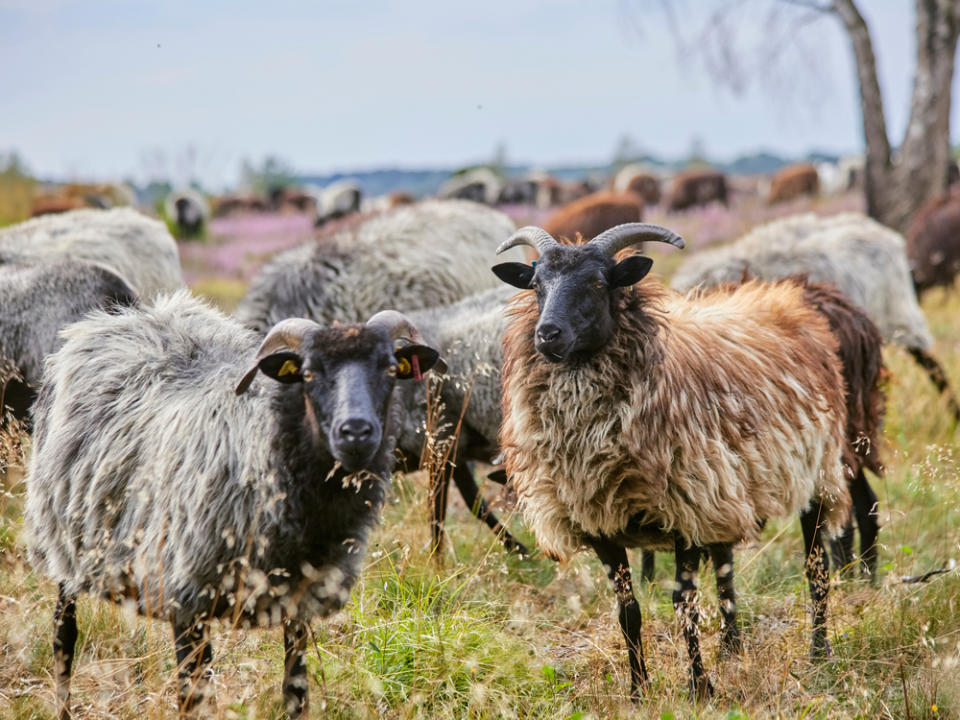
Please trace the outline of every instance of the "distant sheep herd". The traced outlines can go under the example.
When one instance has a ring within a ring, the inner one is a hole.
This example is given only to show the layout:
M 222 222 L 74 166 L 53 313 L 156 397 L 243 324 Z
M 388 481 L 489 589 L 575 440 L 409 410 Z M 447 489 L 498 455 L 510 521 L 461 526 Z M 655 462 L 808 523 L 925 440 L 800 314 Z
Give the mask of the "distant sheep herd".
M 729 203 L 732 188 L 723 174 L 709 169 L 676 174 L 668 188 L 643 165 L 619 173 L 606 189 L 553 185 L 544 177 L 507 185 L 490 172 L 464 173 L 443 190 L 449 198 L 413 203 L 409 196 L 365 207 L 358 187 L 346 182 L 317 197 L 278 195 L 271 202 L 316 212 L 318 220 L 354 215 L 315 241 L 278 255 L 256 275 L 232 318 L 211 307 L 186 290 L 174 240 L 164 225 L 129 209 L 67 211 L 0 230 L 0 431 L 33 433 L 26 480 L 25 541 L 31 565 L 57 585 L 53 648 L 57 712 L 70 717 L 70 682 L 78 632 L 75 600 L 83 592 L 122 603 L 173 625 L 181 713 L 197 716 L 210 696 L 210 623 L 216 618 L 246 627 L 283 627 L 285 654 L 282 695 L 289 717 L 306 717 L 308 703 L 305 652 L 310 620 L 329 615 L 347 603 L 396 470 L 425 468 L 429 477 L 430 549 L 442 553 L 449 481 L 510 552 L 531 554 L 492 511 L 478 488 L 473 462 L 501 465 L 542 554 L 561 561 L 586 548 L 595 551 L 615 589 L 634 698 L 650 685 L 627 548 L 644 549 L 644 576 L 653 572 L 653 551 L 670 550 L 677 557 L 673 604 L 683 617 L 693 697 L 704 700 L 714 692 L 699 647 L 696 575 L 702 556 L 711 558 L 719 592 L 723 653 L 742 653 L 735 589 L 734 548 L 776 517 L 800 515 L 812 618 L 811 655 L 827 657 L 828 544 L 839 567 L 877 578 L 878 507 L 866 472 L 882 476 L 883 342 L 902 345 L 918 360 L 959 421 L 960 413 L 916 296 L 933 285 L 950 285 L 960 268 L 960 197 L 948 196 L 920 212 L 907 239 L 861 215 L 796 215 L 762 226 L 725 247 L 691 254 L 666 287 L 646 277 L 653 261 L 636 251 L 646 242 L 684 248 L 684 240 L 664 227 L 642 223 L 644 208 L 662 203 L 675 212 L 709 202 Z M 165 210 L 176 226 L 194 233 L 224 208 L 187 189 L 172 195 Z M 822 191 L 815 166 L 788 167 L 770 183 L 771 204 Z M 550 206 L 569 200 L 540 226 L 521 227 L 488 205 L 503 200 Z M 852 550 L 854 525 L 860 533 L 859 553 Z

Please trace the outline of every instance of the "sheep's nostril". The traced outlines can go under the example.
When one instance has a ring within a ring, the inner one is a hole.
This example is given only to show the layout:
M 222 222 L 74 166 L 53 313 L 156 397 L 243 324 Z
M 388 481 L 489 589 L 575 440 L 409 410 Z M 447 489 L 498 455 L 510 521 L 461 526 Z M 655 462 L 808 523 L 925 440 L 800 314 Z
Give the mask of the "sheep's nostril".
M 561 332 L 560 328 L 552 324 L 546 324 L 537 328 L 537 336 L 540 341 L 546 343 L 552 342 L 560 336 Z
M 344 441 L 355 443 L 368 441 L 371 437 L 373 433 L 373 425 L 368 421 L 361 419 L 351 419 L 344 422 L 339 428 L 339 435 Z

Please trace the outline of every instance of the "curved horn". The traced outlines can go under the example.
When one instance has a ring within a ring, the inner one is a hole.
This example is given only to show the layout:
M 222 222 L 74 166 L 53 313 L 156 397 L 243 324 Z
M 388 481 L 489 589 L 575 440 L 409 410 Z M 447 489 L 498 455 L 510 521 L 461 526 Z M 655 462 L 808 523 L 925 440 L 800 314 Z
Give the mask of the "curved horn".
M 526 226 L 519 229 L 497 248 L 496 254 L 500 254 L 511 248 L 521 245 L 528 245 L 537 249 L 541 255 L 549 247 L 558 245 L 557 241 L 545 230 L 536 226 Z
M 627 223 L 612 227 L 593 238 L 589 244 L 598 247 L 611 257 L 621 250 L 636 243 L 650 241 L 664 242 L 684 249 L 684 241 L 682 237 L 667 229 L 657 225 L 642 223 Z
M 235 393 L 239 395 L 246 391 L 256 374 L 261 360 L 266 357 L 281 350 L 299 351 L 304 339 L 308 333 L 320 327 L 316 322 L 303 318 L 288 318 L 275 324 L 268 333 L 262 342 L 257 352 L 253 365 L 243 377 L 235 389 Z
M 385 310 L 375 314 L 366 322 L 367 326 L 385 328 L 392 340 L 397 340 L 403 338 L 417 344 L 424 344 L 423 337 L 411 320 L 400 312 L 393 310 Z

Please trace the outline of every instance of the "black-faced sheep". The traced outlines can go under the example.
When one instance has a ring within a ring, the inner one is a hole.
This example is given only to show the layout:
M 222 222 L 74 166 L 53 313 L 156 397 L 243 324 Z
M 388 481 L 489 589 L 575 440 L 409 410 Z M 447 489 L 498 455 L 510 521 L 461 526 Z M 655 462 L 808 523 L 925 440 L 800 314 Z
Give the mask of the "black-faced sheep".
M 952 287 L 960 270 L 960 194 L 948 193 L 935 199 L 923 207 L 912 220 L 907 236 L 906 249 L 916 290 L 918 295 L 935 286 Z
M 164 211 L 166 216 L 176 229 L 177 236 L 182 239 L 195 238 L 203 233 L 210 219 L 211 212 L 209 203 L 203 194 L 191 188 L 180 188 L 170 193 L 167 197 L 164 204 Z
M 702 551 L 711 550 L 717 570 L 732 568 L 731 544 L 756 537 L 766 519 L 800 512 L 813 610 L 812 653 L 827 654 L 826 609 L 829 581 L 821 531 L 837 534 L 848 518 L 850 500 L 841 461 L 846 408 L 836 341 L 825 318 L 804 300 L 804 286 L 797 281 L 713 289 L 690 299 L 642 279 L 653 265 L 651 259 L 635 255 L 615 263 L 615 253 L 641 241 L 663 241 L 682 247 L 682 239 L 662 227 L 638 224 L 615 227 L 584 245 L 561 245 L 540 228 L 521 228 L 501 248 L 528 243 L 540 251 L 536 266 L 507 262 L 493 269 L 508 284 L 535 291 L 518 294 L 503 344 L 503 423 L 499 439 L 524 515 L 546 555 L 562 560 L 587 545 L 597 552 L 615 586 L 631 669 L 631 687 L 636 696 L 646 687 L 639 607 L 633 594 L 626 547 L 673 548 L 678 559 L 674 604 L 682 614 L 691 665 L 691 691 L 701 698 L 712 691 L 700 657 L 695 577 Z M 719 589 L 727 628 L 734 612 L 732 580 Z M 724 636 L 724 645 L 735 645 L 736 634 Z
M 611 189 L 618 192 L 631 192 L 641 195 L 646 206 L 654 206 L 659 204 L 662 195 L 660 179 L 651 173 L 650 169 L 643 165 L 637 164 L 631 164 L 622 168 L 614 177 L 611 183 Z
M 489 271 L 489 258 L 501 240 L 515 229 L 507 215 L 471 202 L 432 200 L 361 219 L 337 233 L 279 255 L 254 278 L 235 315 L 246 325 L 262 333 L 282 317 L 308 317 L 321 323 L 354 322 L 388 306 L 400 307 L 408 312 L 428 308 L 439 308 L 498 285 Z M 493 528 L 500 529 L 499 520 L 479 501 L 479 491 L 464 462 L 456 464 L 454 479 L 466 503 Z M 436 486 L 433 506 L 434 543 L 439 543 L 446 484 Z M 453 375 L 471 375 L 476 365 L 471 359 L 466 369 L 450 364 Z M 404 444 L 412 460 L 418 456 L 422 439 Z M 500 536 L 509 547 L 523 549 L 508 533 Z M 467 454 L 468 458 L 488 460 L 498 453 L 492 451 L 483 457 Z M 489 441 L 496 437 L 496 429 L 481 434 Z M 451 401 L 448 406 L 463 407 L 463 397 Z M 515 250 L 514 258 L 522 258 L 522 252 Z
M 176 244 L 163 223 L 149 218 L 128 207 L 109 210 L 80 210 L 37 218 L 0 230 L 0 254 L 12 260 L 28 263 L 49 263 L 66 258 L 98 264 L 113 270 L 122 277 L 142 299 L 152 299 L 157 293 L 173 291 L 185 287 Z
M 358 184 L 352 180 L 344 179 L 330 184 L 318 192 L 316 203 L 316 214 L 315 225 L 321 226 L 330 221 L 351 215 L 360 211 L 363 196 L 362 191 Z
M 952 415 L 960 421 L 960 407 L 951 391 L 943 368 L 930 351 L 933 339 L 913 288 L 903 237 L 894 231 L 861 214 L 849 213 L 823 218 L 809 213 L 787 217 L 756 228 L 730 245 L 696 253 L 683 262 L 671 280 L 671 287 L 681 290 L 740 281 L 744 276 L 771 281 L 794 275 L 806 275 L 811 281 L 831 284 L 839 288 L 875 322 L 886 341 L 905 347 L 926 371 L 939 392 L 945 395 Z
M 17 420 L 26 424 L 28 411 L 40 382 L 44 359 L 60 345 L 59 331 L 95 309 L 136 304 L 137 296 L 124 280 L 108 269 L 98 265 L 66 259 L 47 264 L 24 264 L 8 261 L 0 253 L 0 360 L 5 360 L 10 372 L 0 379 L 0 428 L 5 427 L 6 410 Z
M 475 167 L 454 175 L 445 182 L 438 191 L 438 197 L 448 199 L 461 199 L 489 205 L 495 204 L 500 196 L 504 183 L 502 179 L 492 170 L 486 167 Z
M 324 327 L 303 318 L 279 322 L 259 345 L 254 334 L 182 291 L 145 308 L 94 314 L 64 331 L 65 345 L 49 358 L 35 410 L 36 427 L 27 483 L 26 518 L 29 557 L 34 567 L 58 584 L 54 647 L 58 704 L 63 715 L 68 713 L 70 675 L 77 632 L 74 600 L 82 591 L 132 605 L 139 613 L 171 621 L 179 671 L 181 713 L 192 712 L 205 695 L 204 670 L 211 660 L 208 623 L 214 618 L 246 626 L 283 626 L 286 654 L 283 693 L 288 715 L 298 717 L 308 709 L 304 655 L 308 621 L 342 607 L 360 570 L 370 531 L 380 512 L 393 464 L 395 429 L 392 400 L 395 381 L 431 368 L 438 353 L 419 343 L 416 329 L 398 312 L 379 313 L 365 324 Z

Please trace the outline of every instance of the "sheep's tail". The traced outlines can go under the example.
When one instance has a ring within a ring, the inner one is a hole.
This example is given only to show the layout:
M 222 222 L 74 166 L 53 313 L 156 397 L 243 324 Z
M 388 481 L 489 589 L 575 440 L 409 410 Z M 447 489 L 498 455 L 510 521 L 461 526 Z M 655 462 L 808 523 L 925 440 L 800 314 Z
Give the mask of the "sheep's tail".
M 955 426 L 960 423 L 960 406 L 946 376 L 945 370 L 936 358 L 928 351 L 920 347 L 914 346 L 907 349 L 916 361 L 927 373 L 940 395 L 946 395 L 948 406 L 955 420 Z

